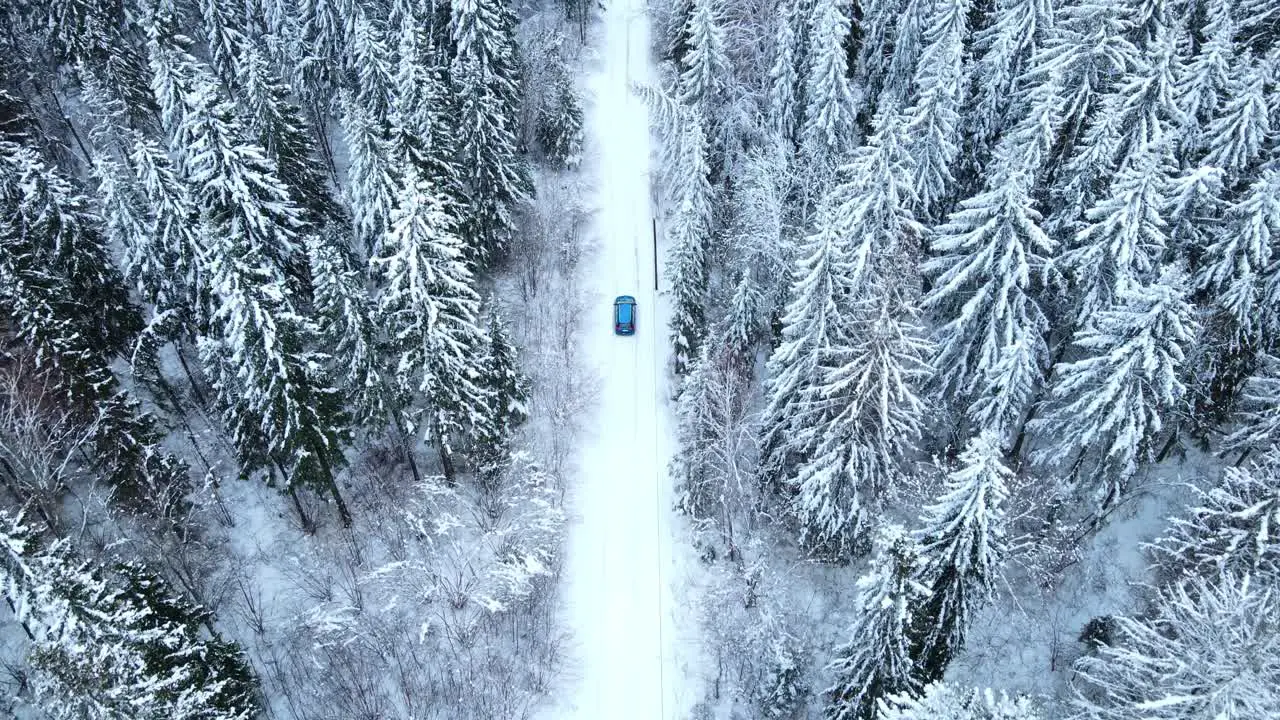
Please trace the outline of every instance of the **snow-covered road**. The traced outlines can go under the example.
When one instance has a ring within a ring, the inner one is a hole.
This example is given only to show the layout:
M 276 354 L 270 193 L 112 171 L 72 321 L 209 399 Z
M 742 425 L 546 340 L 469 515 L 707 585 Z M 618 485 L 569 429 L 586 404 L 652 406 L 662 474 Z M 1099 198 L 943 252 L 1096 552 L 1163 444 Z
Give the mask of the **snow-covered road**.
M 667 315 L 655 291 L 655 261 L 650 183 L 650 134 L 647 108 L 631 90 L 631 83 L 651 80 L 649 29 L 644 0 L 608 0 L 598 60 L 588 85 L 587 166 L 595 193 L 595 252 L 583 269 L 592 309 L 583 320 L 587 360 L 601 380 L 600 395 L 584 436 L 579 468 L 580 482 L 569 502 L 573 519 L 567 561 L 567 611 L 573 637 L 567 697 L 556 703 L 555 718 L 664 720 L 675 717 L 678 679 L 672 677 L 671 498 L 667 469 L 670 454 L 668 390 L 666 381 Z M 637 334 L 629 338 L 612 334 L 612 300 L 623 293 L 637 298 Z

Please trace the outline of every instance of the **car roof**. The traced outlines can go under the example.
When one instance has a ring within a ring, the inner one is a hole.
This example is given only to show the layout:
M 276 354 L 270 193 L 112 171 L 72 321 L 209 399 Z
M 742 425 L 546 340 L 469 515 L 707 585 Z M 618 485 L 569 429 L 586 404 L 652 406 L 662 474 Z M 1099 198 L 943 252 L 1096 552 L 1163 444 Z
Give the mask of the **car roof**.
M 633 296 L 625 295 L 620 295 L 615 300 L 615 304 L 620 304 L 624 303 L 635 304 L 635 299 Z
M 632 308 L 635 304 L 623 302 L 618 304 L 617 314 L 619 322 L 628 323 L 632 321 Z

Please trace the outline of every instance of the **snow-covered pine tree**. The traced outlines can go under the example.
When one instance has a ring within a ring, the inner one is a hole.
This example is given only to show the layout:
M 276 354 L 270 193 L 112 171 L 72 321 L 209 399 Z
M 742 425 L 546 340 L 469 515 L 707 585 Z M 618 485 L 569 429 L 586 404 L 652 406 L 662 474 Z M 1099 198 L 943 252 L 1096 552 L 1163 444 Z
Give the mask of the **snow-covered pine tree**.
M 226 0 L 199 0 L 199 10 L 202 20 L 201 35 L 208 50 L 211 63 L 220 81 L 227 87 L 235 87 L 239 84 L 243 71 L 248 69 L 241 65 L 249 45 L 242 23 L 243 15 L 238 16 Z
M 374 253 L 390 225 L 390 216 L 395 205 L 396 192 L 400 182 L 399 171 L 390 143 L 382 124 L 353 96 L 345 92 L 340 95 L 339 105 L 341 109 L 339 116 L 350 160 L 348 171 L 347 198 L 351 211 L 356 236 L 368 253 Z
M 421 392 L 427 403 L 425 432 L 440 454 L 443 472 L 451 481 L 455 478 L 454 449 L 474 427 L 475 414 L 485 403 L 484 390 L 478 386 L 479 369 L 477 365 L 484 344 L 483 331 L 476 325 L 479 302 L 452 219 L 446 214 L 439 191 L 410 164 L 404 167 L 404 176 L 379 253 L 370 260 L 372 273 L 379 281 L 378 316 L 390 339 L 397 385 L 407 398 Z
M 452 71 L 458 107 L 457 121 L 461 175 L 469 203 L 461 235 L 468 260 L 483 266 L 502 255 L 515 229 L 513 209 L 533 192 L 532 182 L 517 141 L 520 93 L 515 38 L 516 20 L 508 0 L 459 0 L 453 2 L 451 30 L 456 49 Z
M 1247 53 L 1237 56 L 1224 99 L 1204 133 L 1208 151 L 1202 163 L 1225 169 L 1231 179 L 1237 179 L 1261 156 L 1266 140 L 1272 133 L 1272 118 L 1267 92 L 1274 74 L 1274 61 L 1269 58 L 1257 58 Z
M 380 123 L 387 121 L 393 98 L 396 94 L 394 57 L 392 51 L 394 40 L 388 39 L 386 28 L 365 12 L 359 3 L 352 3 L 347 43 L 350 47 L 344 51 L 346 58 L 343 63 L 346 73 L 356 78 L 355 96 L 358 101 Z M 350 90 L 344 86 L 338 86 L 337 93 Z
M 332 376 L 341 380 L 344 398 L 356 425 L 373 428 L 388 420 L 395 403 L 384 357 L 380 329 L 374 320 L 372 304 L 367 292 L 364 274 L 357 269 L 356 261 L 345 246 L 339 229 L 329 226 L 319 235 L 309 236 L 306 240 L 312 282 L 313 316 L 316 320 L 319 342 L 332 360 Z
M 919 285 L 912 279 L 914 262 L 919 255 L 924 229 L 910 209 L 918 203 L 915 169 L 909 146 L 910 127 L 903 116 L 895 112 L 881 113 L 873 122 L 874 132 L 840 169 L 840 176 L 849 179 L 831 190 L 829 201 L 835 204 L 837 216 L 850 243 L 853 272 L 850 278 L 854 288 L 854 300 L 873 296 L 869 289 L 880 277 L 893 278 L 877 287 L 906 303 L 908 312 L 913 311 L 918 295 Z
M 1167 566 L 1164 576 L 1179 579 L 1194 576 L 1209 582 L 1225 574 L 1241 577 L 1250 576 L 1274 583 L 1280 576 L 1280 538 L 1276 530 L 1280 525 L 1280 455 L 1274 448 L 1246 465 L 1222 468 L 1221 477 L 1209 479 L 1205 487 L 1192 486 L 1195 496 L 1184 516 L 1171 519 L 1169 529 L 1152 546 L 1157 560 Z
M 8 320 L 2 336 L 14 353 L 30 352 L 50 387 L 49 401 L 69 409 L 94 446 L 92 460 L 114 492 L 113 500 L 130 508 L 156 514 L 164 512 L 158 504 L 171 488 L 180 494 L 186 483 L 185 466 L 155 446 L 158 439 L 152 418 L 141 412 L 136 400 L 121 387 L 110 366 L 114 357 L 128 353 L 142 322 L 127 300 L 124 282 L 114 268 L 86 200 L 62 175 L 44 164 L 32 149 L 0 140 L 0 252 L 0 310 Z
M 825 406 L 826 421 L 813 457 L 799 466 L 793 483 L 797 486 L 792 508 L 802 524 L 804 544 L 836 557 L 843 557 L 856 549 L 864 538 L 867 513 L 881 495 L 897 489 L 925 424 L 925 401 L 918 391 L 932 373 L 926 361 L 933 349 L 909 313 L 904 313 L 894 292 L 879 291 L 860 301 L 845 302 L 841 312 L 853 317 L 846 323 L 848 335 L 826 353 L 824 376 L 812 392 Z
M 153 77 L 153 88 L 162 111 L 170 152 L 176 160 L 178 174 L 192 189 L 192 197 L 202 212 L 231 233 L 243 235 L 268 262 L 290 279 L 290 288 L 305 298 L 305 252 L 298 233 L 305 213 L 291 200 L 288 188 L 280 180 L 276 165 L 253 139 L 234 112 L 234 106 L 222 96 L 216 80 L 182 46 L 185 39 L 169 30 L 159 18 L 150 30 L 149 48 Z
M 1025 82 L 1021 77 L 1029 68 L 1031 58 L 1042 48 L 1054 21 L 1054 4 L 1049 0 L 996 0 L 991 10 L 993 20 L 975 34 L 974 46 L 978 56 L 975 72 L 980 81 L 977 85 L 977 95 L 972 109 L 965 117 L 969 130 L 983 146 L 988 146 L 1008 125 L 1017 92 Z
M 835 684 L 824 692 L 830 701 L 823 712 L 826 720 L 870 720 L 876 716 L 877 705 L 882 698 L 899 693 L 919 691 L 920 684 L 911 654 L 909 633 L 918 607 L 929 591 L 916 580 L 920 566 L 919 547 L 901 526 L 889 525 L 882 528 L 876 540 L 877 549 L 868 571 L 857 583 L 856 618 L 846 633 L 849 641 L 835 650 L 835 658 L 826 668 L 836 676 Z
M 347 55 L 348 32 L 347 21 L 342 12 L 342 0 L 299 0 L 293 11 L 298 23 L 297 62 L 295 70 L 298 74 L 296 83 L 307 103 L 318 106 L 328 102 L 340 85 Z M 356 44 L 355 38 L 350 38 L 353 50 Z M 362 87 L 369 87 L 362 82 Z
M 942 208 L 946 199 L 955 193 L 956 180 L 951 170 L 960 149 L 960 110 L 965 90 L 962 81 L 962 64 L 965 40 L 968 34 L 969 0 L 936 0 L 924 34 L 925 46 L 918 63 L 913 83 L 915 102 L 905 113 L 909 118 L 905 131 L 913 162 L 916 208 L 921 217 L 928 217 Z
M 816 185 L 806 192 L 812 197 L 820 196 L 833 167 L 839 161 L 844 150 L 854 139 L 854 121 L 856 102 L 848 75 L 846 42 L 852 28 L 845 0 L 815 0 L 810 23 L 804 98 L 804 111 L 800 137 L 801 151 L 807 175 Z
M 1165 29 L 1158 34 L 1140 56 L 1139 61 L 1119 82 L 1114 92 L 1122 99 L 1118 104 L 1119 134 L 1111 160 L 1116 166 L 1122 166 L 1131 158 L 1149 148 L 1170 144 L 1178 129 L 1184 126 L 1186 121 L 1176 99 L 1176 80 L 1182 73 L 1182 62 L 1177 53 L 1176 44 L 1177 38 L 1173 31 Z
M 1154 147 L 1141 152 L 1124 165 L 1112 181 L 1110 197 L 1104 197 L 1085 214 L 1087 222 L 1060 257 L 1057 264 L 1071 277 L 1077 299 L 1077 322 L 1084 323 L 1115 304 L 1121 294 L 1150 281 L 1168 245 L 1167 224 L 1162 215 L 1168 205 L 1172 171 L 1170 161 L 1162 148 Z
M 199 624 L 210 617 L 208 611 L 176 595 L 161 578 L 136 563 L 108 568 L 75 559 L 62 539 L 43 549 L 34 534 L 18 519 L 0 513 L 0 575 L 6 599 L 30 641 L 28 681 L 38 707 L 53 720 L 111 720 L 141 717 L 181 720 L 248 720 L 259 712 L 256 683 L 245 656 L 234 643 L 203 637 Z
M 34 62 L 20 70 L 12 64 L 8 72 L 12 79 L 20 73 L 36 70 L 30 81 L 43 83 L 40 74 L 58 69 L 77 76 L 84 68 L 94 72 L 113 97 L 122 100 L 131 120 L 145 125 L 153 108 L 147 88 L 146 61 L 130 37 L 132 8 L 128 4 L 90 0 L 51 0 L 47 2 L 15 2 L 6 4 L 5 17 L 10 29 L 8 51 L 22 53 L 9 58 L 17 63 Z M 59 121 L 71 121 L 64 109 L 58 107 Z M 32 110 L 31 95 L 27 93 L 24 111 Z
M 352 520 L 337 484 L 336 473 L 344 461 L 341 447 L 350 437 L 341 397 L 324 376 L 325 356 L 310 350 L 316 330 L 294 307 L 283 279 L 252 243 L 205 219 L 215 243 L 206 271 L 219 305 L 210 318 L 211 326 L 199 340 L 200 357 L 234 440 L 243 474 L 274 468 L 282 474 L 286 488 L 292 495 L 300 485 L 332 497 L 344 526 L 350 526 Z
M 1265 451 L 1270 448 L 1280 447 L 1280 357 L 1263 353 L 1257 359 L 1257 371 L 1245 384 L 1240 411 L 1235 428 L 1222 444 L 1222 452 L 1239 451 L 1243 453 L 1251 451 Z
M 1272 651 L 1280 640 L 1280 626 L 1261 619 L 1280 617 L 1280 594 L 1273 579 L 1228 573 L 1209 579 L 1195 579 L 1163 590 L 1144 617 L 1114 616 L 1115 642 L 1099 646 L 1097 653 L 1077 660 L 1073 703 L 1076 716 L 1086 720 L 1185 720 L 1189 718 L 1240 718 L 1269 717 L 1280 704 L 1280 655 Z
M 194 327 L 203 327 L 211 311 L 208 283 L 201 273 L 207 253 L 199 224 L 199 213 L 190 189 L 182 180 L 167 153 L 156 141 L 136 135 L 128 155 L 128 162 L 137 177 L 139 187 L 147 202 L 148 230 L 163 262 L 165 274 L 160 282 L 172 285 L 173 289 L 168 295 L 174 298 L 174 305 L 190 316 L 183 319 Z M 165 292 L 162 286 L 156 292 Z
M 877 100 L 878 112 L 892 112 L 906 106 L 911 102 L 918 62 L 924 46 L 924 33 L 934 15 L 934 0 L 906 0 L 892 10 L 899 13 L 895 21 L 892 39 L 892 50 L 887 61 L 888 65 L 881 93 Z M 880 64 L 887 62 L 882 58 L 876 58 L 875 63 Z
M 963 202 L 947 221 L 931 233 L 931 248 L 937 256 L 922 264 L 922 270 L 936 279 L 922 303 L 941 323 L 935 332 L 938 351 L 933 361 L 941 391 L 962 405 L 968 401 L 970 417 L 982 427 L 997 432 L 1006 443 L 1020 426 L 1022 416 L 1032 400 L 1049 357 L 1046 341 L 1048 322 L 1038 300 L 1035 282 L 1056 247 L 1040 227 L 1040 218 L 1029 197 L 1030 179 L 1021 169 L 1012 142 L 998 148 L 994 174 L 986 190 Z
M 985 431 L 971 439 L 959 457 L 957 466 L 948 476 L 944 490 L 935 502 L 925 508 L 918 533 L 921 559 L 920 582 L 930 588 L 930 594 L 915 617 L 916 667 L 924 682 L 940 681 L 947 666 L 963 645 L 969 623 L 975 609 L 993 594 L 1008 550 L 1004 505 L 1008 497 L 1008 482 L 1014 474 L 1003 464 L 1002 438 L 994 432 Z
M 1141 55 L 1133 59 L 1129 69 L 1110 90 L 1103 94 L 1072 155 L 1067 158 L 1050 193 L 1056 207 L 1049 226 L 1064 234 L 1076 232 L 1082 225 L 1081 215 L 1091 222 L 1098 205 L 1116 201 L 1114 196 L 1126 192 L 1117 186 L 1116 174 L 1145 167 L 1160 170 L 1160 166 L 1150 166 L 1151 155 L 1172 154 L 1174 137 L 1185 122 L 1175 99 L 1175 78 L 1181 71 L 1173 33 L 1167 30 L 1162 32 Z M 1171 174 L 1173 169 L 1171 160 L 1164 172 Z M 1104 190 L 1109 184 L 1111 188 L 1110 197 Z
M 795 3 L 779 2 L 775 17 L 774 60 L 769 72 L 769 114 L 773 129 L 794 146 L 799 140 L 798 128 L 800 120 L 798 56 L 799 51 L 796 28 L 800 21 Z
M 1175 257 L 1197 257 L 1203 262 L 1206 251 L 1220 235 L 1227 204 L 1224 200 L 1224 173 L 1221 169 L 1208 166 L 1191 167 L 1187 168 L 1171 180 L 1168 194 L 1169 204 L 1162 212 L 1169 225 L 1168 234 L 1171 250 Z M 1198 266 L 1194 285 L 1202 287 L 1204 282 L 1204 266 Z
M 1140 469 L 1153 458 L 1155 443 L 1164 426 L 1164 421 L 1187 400 L 1181 372 L 1186 348 L 1194 338 L 1197 328 L 1194 311 L 1186 299 L 1185 271 L 1170 265 L 1149 285 L 1135 285 L 1120 291 L 1115 308 L 1100 311 L 1073 338 L 1074 345 L 1086 354 L 1082 359 L 1062 362 L 1055 368 L 1048 411 L 1033 424 L 1049 443 L 1039 451 L 1041 462 L 1061 467 L 1069 485 L 1087 490 L 1099 512 L 1107 509 L 1117 500 Z
M 856 5 L 861 17 L 857 21 L 859 33 L 858 53 L 852 67 L 855 83 L 862 91 L 862 106 L 857 111 L 861 119 L 875 109 L 884 85 L 885 78 L 896 41 L 897 23 L 902 3 L 898 0 L 863 0 Z
M 1237 27 L 1232 15 L 1232 9 L 1235 4 L 1232 0 L 1209 0 L 1206 5 L 1207 22 L 1201 31 L 1205 38 L 1198 51 L 1182 67 L 1176 81 L 1175 98 L 1182 115 L 1183 124 L 1179 134 L 1179 145 L 1188 151 L 1203 150 L 1205 129 L 1216 115 L 1231 86 L 1232 69 L 1235 65 L 1235 48 L 1234 37 Z
M 240 76 L 242 101 L 246 112 L 246 129 L 251 137 L 260 144 L 275 166 L 277 175 L 289 192 L 289 197 L 302 211 L 302 228 L 307 232 L 316 233 L 324 222 L 349 222 L 343 211 L 331 195 L 326 180 L 326 171 L 317 154 L 316 133 L 305 120 L 302 109 L 291 100 L 289 89 L 270 67 L 268 57 L 254 45 L 247 45 L 240 58 Z
M 1038 84 L 1055 75 L 1061 81 L 1063 140 L 1061 151 L 1064 157 L 1070 156 L 1084 129 L 1091 119 L 1109 119 L 1095 111 L 1099 99 L 1124 72 L 1135 65 L 1139 51 L 1130 40 L 1133 28 L 1133 21 L 1124 0 L 1070 0 L 1055 10 L 1055 22 L 1045 41 L 1043 49 L 1033 57 L 1030 81 Z
M 531 389 L 529 380 L 520 370 L 517 353 L 505 321 L 494 299 L 490 298 L 487 316 L 487 344 L 480 365 L 477 384 L 484 392 L 485 403 L 479 410 L 474 434 L 478 467 L 482 480 L 504 470 L 511 453 L 512 434 L 528 417 L 528 405 Z
M 432 52 L 425 37 L 415 8 L 408 8 L 410 14 L 396 35 L 397 46 L 394 81 L 394 94 L 390 104 L 388 122 L 393 156 L 398 163 L 414 163 L 419 171 L 439 184 L 457 181 L 455 170 L 444 163 L 444 155 L 453 150 L 448 140 L 453 138 L 442 119 L 448 116 L 445 109 L 448 99 L 440 69 L 432 65 Z
M 718 0 L 693 0 L 692 12 L 685 31 L 688 39 L 688 50 L 682 60 L 682 70 L 680 80 L 681 93 L 678 100 L 710 121 L 721 104 L 726 83 L 730 78 L 729 62 L 725 52 L 723 32 L 720 26 Z
M 765 388 L 766 404 L 762 426 L 762 463 L 765 484 L 779 489 L 793 476 L 798 465 L 812 458 L 830 417 L 816 395 L 816 389 L 823 379 L 829 350 L 849 334 L 842 328 L 848 317 L 839 308 L 852 288 L 853 267 L 847 238 L 836 217 L 835 208 L 825 205 L 819 209 L 815 230 L 799 248 L 786 310 L 782 318 L 781 342 L 767 361 Z
M 215 302 L 199 340 L 201 359 L 233 435 L 243 472 L 248 473 L 274 466 L 283 476 L 289 492 L 306 485 L 333 498 L 344 526 L 352 521 L 336 482 L 336 471 L 344 461 L 341 447 L 348 435 L 347 420 L 337 392 L 325 378 L 323 357 L 312 351 L 315 329 L 298 311 L 295 298 L 309 298 L 305 245 L 297 233 L 303 215 L 276 174 L 274 165 L 234 117 L 231 104 L 220 97 L 216 83 L 181 46 L 182 38 L 167 32 L 161 17 L 150 30 L 149 50 L 155 75 L 154 86 L 164 116 L 171 152 L 178 157 L 178 174 L 190 188 L 205 241 L 200 274 L 207 287 L 202 294 Z
M 1038 720 L 1041 716 L 1031 698 L 1026 695 L 1009 696 L 1004 690 L 997 693 L 989 689 L 974 688 L 965 690 L 944 682 L 936 682 L 928 685 L 918 694 L 904 693 L 884 698 L 878 707 L 878 719 L 883 720 Z
M 1213 243 L 1205 249 L 1197 280 L 1198 285 L 1213 292 L 1215 301 L 1229 313 L 1238 329 L 1238 336 L 1232 340 L 1238 346 L 1252 346 L 1265 329 L 1278 327 L 1280 311 L 1266 301 L 1266 276 L 1274 273 L 1275 238 L 1280 235 L 1280 169 L 1266 169 L 1226 211 Z
M 827 419 L 815 429 L 821 439 L 811 456 L 799 466 L 793 482 L 798 492 L 792 502 L 805 531 L 806 543 L 842 555 L 861 537 L 864 511 L 880 494 L 894 488 L 922 430 L 924 407 L 918 390 L 931 373 L 927 360 L 933 351 L 915 320 L 919 286 L 912 280 L 922 229 L 906 208 L 912 196 L 910 162 L 901 139 L 902 126 L 896 113 L 877 118 L 878 129 L 840 172 L 850 180 L 837 186 L 824 201 L 834 206 L 834 222 L 848 247 L 849 262 L 842 293 L 833 300 L 839 306 L 838 324 L 832 327 L 832 342 L 820 351 L 820 374 L 810 391 Z
M 712 231 L 712 190 L 709 182 L 708 149 L 703 116 L 690 113 L 680 136 L 680 153 L 676 158 L 676 166 L 671 170 L 674 216 L 670 233 L 671 253 L 667 268 L 668 286 L 674 299 L 671 326 L 674 371 L 680 376 L 684 373 L 697 356 L 700 345 L 706 334 L 705 306 L 709 271 L 706 254 L 709 237 Z

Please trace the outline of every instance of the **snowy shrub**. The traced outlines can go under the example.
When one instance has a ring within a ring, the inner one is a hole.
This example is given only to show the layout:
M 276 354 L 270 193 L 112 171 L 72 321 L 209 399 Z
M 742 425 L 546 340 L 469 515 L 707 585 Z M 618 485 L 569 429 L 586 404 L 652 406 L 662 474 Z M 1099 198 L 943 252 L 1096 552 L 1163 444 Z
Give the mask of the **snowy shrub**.
M 746 716 L 782 720 L 792 718 L 804 707 L 809 695 L 807 672 L 808 654 L 804 642 L 796 635 L 790 610 L 782 605 L 780 592 L 785 591 L 785 580 L 758 562 L 747 565 L 740 560 L 710 565 L 712 583 L 700 601 L 699 611 L 710 653 L 717 659 L 718 685 L 722 682 L 727 686 L 722 692 L 731 699 L 734 710 L 743 712 Z M 745 552 L 755 554 L 762 546 L 759 541 L 750 543 Z
M 1037 720 L 1041 717 L 1031 699 L 1025 696 L 1011 697 L 1003 691 L 997 693 L 989 689 L 962 690 L 946 683 L 939 682 L 927 686 L 918 696 L 906 693 L 892 696 L 881 701 L 879 707 L 878 720 Z
M 1086 623 L 1077 640 L 1082 643 L 1091 651 L 1095 651 L 1102 647 L 1113 645 L 1116 632 L 1116 620 L 1114 616 L 1104 615 L 1092 618 Z

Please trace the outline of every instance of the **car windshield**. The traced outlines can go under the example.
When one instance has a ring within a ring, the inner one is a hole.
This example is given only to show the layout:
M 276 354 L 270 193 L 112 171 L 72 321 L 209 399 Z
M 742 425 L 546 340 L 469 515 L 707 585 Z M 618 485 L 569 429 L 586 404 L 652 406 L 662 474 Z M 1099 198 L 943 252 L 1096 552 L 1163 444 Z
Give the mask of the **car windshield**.
M 632 305 L 629 303 L 619 303 L 617 310 L 617 320 L 621 323 L 630 323 L 632 316 Z

